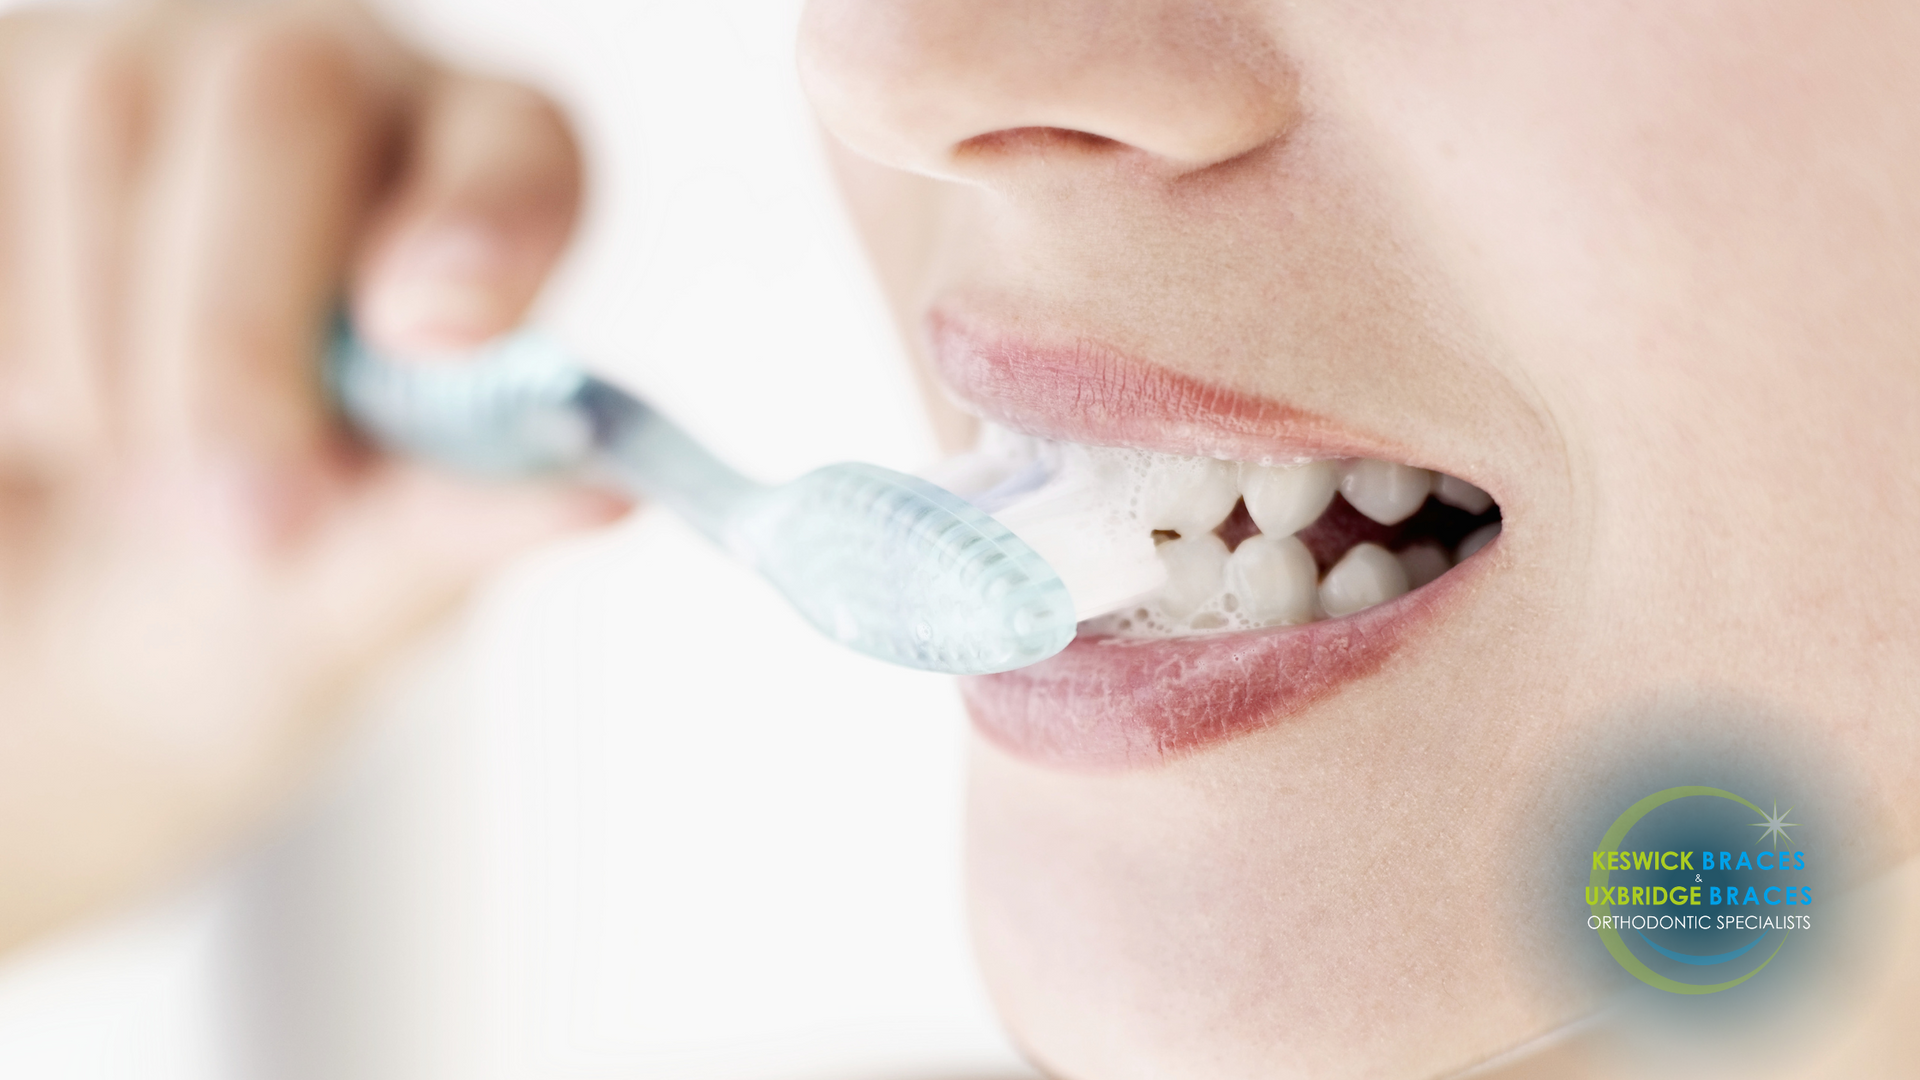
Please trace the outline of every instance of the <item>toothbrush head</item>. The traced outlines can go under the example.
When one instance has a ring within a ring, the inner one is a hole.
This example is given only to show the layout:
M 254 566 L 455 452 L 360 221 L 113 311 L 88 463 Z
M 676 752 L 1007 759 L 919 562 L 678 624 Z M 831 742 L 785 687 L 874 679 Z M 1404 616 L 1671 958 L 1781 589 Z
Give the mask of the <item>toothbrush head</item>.
M 1074 604 L 1061 578 L 1034 550 L 988 514 L 934 484 L 876 466 L 852 463 L 828 466 L 760 494 L 736 521 L 729 545 L 758 568 L 816 628 L 845 645 L 877 658 L 911 667 L 957 674 L 987 674 L 1027 666 L 1061 651 L 1075 636 Z

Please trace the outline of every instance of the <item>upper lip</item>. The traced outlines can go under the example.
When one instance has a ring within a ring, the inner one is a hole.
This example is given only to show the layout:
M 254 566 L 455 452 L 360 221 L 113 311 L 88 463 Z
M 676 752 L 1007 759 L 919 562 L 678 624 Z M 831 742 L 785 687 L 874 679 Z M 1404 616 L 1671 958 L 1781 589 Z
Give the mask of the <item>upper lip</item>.
M 1311 458 L 1374 457 L 1425 466 L 1411 449 L 1384 437 L 1363 433 L 1305 408 L 1226 389 L 1136 358 L 1085 335 L 1046 340 L 1011 332 L 955 307 L 935 307 L 926 320 L 933 361 L 944 385 L 973 411 L 1010 429 L 1051 439 L 1233 460 L 1274 461 Z
M 1160 640 L 1079 639 L 1050 660 L 1019 671 L 963 679 L 963 693 L 978 730 L 1004 749 L 1043 764 L 1076 769 L 1111 769 L 1148 765 L 1294 717 L 1346 685 L 1377 672 L 1394 652 L 1468 593 L 1490 560 L 1477 557 L 1428 586 L 1353 616 L 1288 627 Z M 1167 453 L 1259 461 L 1360 456 L 1426 464 L 1393 441 L 1350 430 L 1315 412 L 1223 388 L 1135 358 L 1083 336 L 1038 340 L 952 306 L 931 311 L 927 323 L 934 364 L 945 384 L 974 411 L 1009 428 L 1056 440 L 1135 447 Z

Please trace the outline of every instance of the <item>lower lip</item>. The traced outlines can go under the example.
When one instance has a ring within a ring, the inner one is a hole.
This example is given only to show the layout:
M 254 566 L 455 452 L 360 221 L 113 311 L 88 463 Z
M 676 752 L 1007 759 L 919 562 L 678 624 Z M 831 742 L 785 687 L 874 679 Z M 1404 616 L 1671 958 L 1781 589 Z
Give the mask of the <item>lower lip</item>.
M 1311 706 L 1382 669 L 1392 657 L 1461 600 L 1499 545 L 1497 540 L 1473 558 L 1419 590 L 1348 617 L 1277 629 L 1166 639 L 1081 638 L 1047 661 L 1017 671 L 962 679 L 962 691 L 976 729 L 1001 748 L 1037 764 L 1069 770 L 1106 772 L 1154 766 L 1199 749 L 1286 722 L 1301 721 Z

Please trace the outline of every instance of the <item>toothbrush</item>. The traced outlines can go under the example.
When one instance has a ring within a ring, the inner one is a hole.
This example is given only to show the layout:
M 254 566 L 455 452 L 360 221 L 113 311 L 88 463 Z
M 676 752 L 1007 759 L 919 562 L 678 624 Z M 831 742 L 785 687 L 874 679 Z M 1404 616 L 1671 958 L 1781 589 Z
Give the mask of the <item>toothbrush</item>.
M 352 425 L 377 444 L 469 471 L 497 475 L 567 474 L 612 486 L 666 506 L 723 550 L 762 573 L 817 630 L 862 653 L 908 667 L 959 674 L 993 673 L 1028 666 L 1060 651 L 1075 637 L 1076 611 L 1066 583 L 1041 555 L 992 516 L 933 483 L 867 463 L 830 464 L 784 484 L 763 486 L 737 473 L 647 403 L 584 370 L 555 340 L 526 329 L 484 345 L 468 364 L 427 366 L 395 363 L 377 354 L 342 323 L 329 345 L 325 371 L 328 388 Z

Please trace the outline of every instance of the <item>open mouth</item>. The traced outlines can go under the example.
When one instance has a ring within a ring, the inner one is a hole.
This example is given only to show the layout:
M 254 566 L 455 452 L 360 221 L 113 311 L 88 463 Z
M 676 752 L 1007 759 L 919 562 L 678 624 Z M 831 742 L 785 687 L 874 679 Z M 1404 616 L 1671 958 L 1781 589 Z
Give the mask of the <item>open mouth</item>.
M 962 680 L 974 724 L 990 740 L 1019 756 L 1058 767 L 1106 769 L 1145 765 L 1278 722 L 1378 669 L 1411 632 L 1428 622 L 1487 559 L 1473 559 L 1501 533 L 1501 510 L 1487 491 L 1455 476 L 1364 452 L 1316 417 L 1214 388 L 1082 343 L 1055 349 L 983 334 L 956 320 L 935 317 L 934 338 L 942 376 L 989 421 L 957 487 L 1031 542 L 1063 573 L 1082 619 L 1077 639 L 1062 653 L 1029 669 Z

